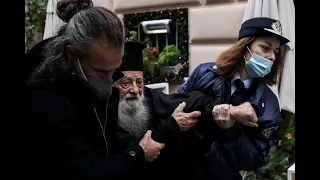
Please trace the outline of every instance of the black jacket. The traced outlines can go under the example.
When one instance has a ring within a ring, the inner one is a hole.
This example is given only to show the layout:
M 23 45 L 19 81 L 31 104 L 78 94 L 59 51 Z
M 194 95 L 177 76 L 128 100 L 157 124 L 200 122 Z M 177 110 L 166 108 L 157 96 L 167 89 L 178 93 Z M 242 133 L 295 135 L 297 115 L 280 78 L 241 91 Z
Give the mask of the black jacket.
M 26 120 L 28 121 L 26 139 L 29 146 L 24 148 L 24 152 L 29 158 L 28 168 L 30 177 L 34 179 L 66 179 L 79 180 L 118 179 L 140 167 L 144 161 L 144 154 L 142 148 L 137 144 L 131 144 L 124 149 L 120 149 L 116 137 L 117 110 L 119 97 L 119 93 L 114 93 L 110 98 L 108 102 L 108 109 L 106 113 L 106 102 L 99 102 L 95 96 L 89 90 L 75 75 L 67 74 L 61 76 L 53 81 L 43 78 L 34 72 L 28 79 L 25 84 L 27 89 L 25 98 Z M 107 123 L 104 131 L 103 128 L 106 118 L 107 113 Z
M 23 75 L 24 81 L 26 80 L 33 71 L 35 67 L 37 67 L 43 61 L 44 57 L 42 52 L 44 51 L 46 44 L 48 44 L 51 40 L 55 38 L 55 36 L 52 37 L 41 41 L 34 46 L 28 51 L 26 53 L 23 62 L 24 68 Z
M 210 151 L 210 147 L 215 137 L 219 135 L 219 130 L 213 120 L 211 111 L 216 102 L 212 99 L 207 97 L 201 92 L 197 91 L 181 94 L 165 94 L 157 89 L 150 89 L 146 87 L 144 93 L 149 107 L 151 111 L 150 128 L 152 131 L 152 137 L 155 141 L 165 143 L 166 147 L 162 150 L 160 155 L 154 162 L 145 164 L 145 168 L 140 169 L 143 171 L 137 171 L 135 175 L 141 179 L 194 179 L 201 179 L 199 171 L 201 171 L 199 159 Z M 186 107 L 183 112 L 201 111 L 201 115 L 196 126 L 186 132 L 181 131 L 175 119 L 171 115 L 175 109 L 181 102 L 186 102 Z M 118 135 L 122 147 L 126 147 L 126 145 L 133 141 L 137 142 L 142 138 L 135 138 L 123 129 L 119 128 Z

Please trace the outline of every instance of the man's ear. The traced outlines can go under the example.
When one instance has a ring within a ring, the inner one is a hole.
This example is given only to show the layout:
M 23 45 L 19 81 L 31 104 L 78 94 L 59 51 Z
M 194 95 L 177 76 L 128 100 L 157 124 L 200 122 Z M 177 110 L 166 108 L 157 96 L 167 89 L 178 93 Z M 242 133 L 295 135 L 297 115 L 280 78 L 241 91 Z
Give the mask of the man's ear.
M 68 45 L 65 46 L 65 49 L 66 55 L 68 58 L 69 59 L 73 59 L 74 58 L 76 54 L 75 55 L 75 50 L 72 46 L 68 44 Z

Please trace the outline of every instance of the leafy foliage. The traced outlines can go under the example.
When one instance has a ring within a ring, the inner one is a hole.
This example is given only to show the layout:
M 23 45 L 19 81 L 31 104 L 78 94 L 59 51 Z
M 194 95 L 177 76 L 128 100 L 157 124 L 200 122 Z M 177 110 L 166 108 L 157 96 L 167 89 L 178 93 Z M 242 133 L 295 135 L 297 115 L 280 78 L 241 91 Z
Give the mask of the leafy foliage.
M 174 66 L 179 63 L 179 58 L 181 55 L 181 51 L 177 49 L 175 45 L 167 45 L 159 55 L 158 61 L 158 65 L 161 66 Z
M 130 37 L 126 39 L 129 41 L 136 41 L 134 42 L 138 41 L 138 36 L 136 31 L 131 31 L 129 32 L 130 36 Z
M 146 42 L 146 46 L 147 46 L 143 51 L 143 56 L 144 72 L 147 72 L 151 74 L 154 74 L 155 70 L 157 67 L 157 61 L 159 53 L 157 49 L 155 47 L 151 47 L 151 44 L 149 39 L 147 39 Z
M 43 34 L 45 24 L 46 10 L 47 0 L 25 0 L 25 10 L 26 8 L 25 15 L 25 46 L 26 50 L 27 50 L 37 43 L 37 40 L 35 40 L 35 35 L 41 33 L 39 34 Z
M 279 133 L 280 139 L 275 146 L 272 147 L 269 153 L 268 163 L 263 167 L 258 170 L 253 172 L 249 172 L 246 176 L 245 180 L 287 180 L 287 170 L 295 161 L 295 114 L 283 110 L 284 121 L 284 125 Z

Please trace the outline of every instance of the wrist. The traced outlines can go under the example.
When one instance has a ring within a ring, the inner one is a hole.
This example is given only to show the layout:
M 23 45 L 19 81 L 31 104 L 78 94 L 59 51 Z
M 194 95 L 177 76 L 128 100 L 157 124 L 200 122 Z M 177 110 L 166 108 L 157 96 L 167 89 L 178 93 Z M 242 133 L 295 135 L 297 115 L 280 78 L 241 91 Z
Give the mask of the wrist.
M 120 151 L 123 153 L 124 153 L 133 159 L 137 165 L 143 164 L 145 160 L 145 154 L 143 146 L 146 146 L 141 144 L 145 144 L 143 143 L 139 143 L 139 144 L 135 141 L 131 141 L 126 148 L 121 149 Z
M 235 121 L 231 119 L 229 121 L 224 124 L 220 124 L 218 125 L 221 129 L 226 130 L 230 129 L 231 128 L 235 125 Z
M 236 114 L 238 110 L 238 107 L 236 106 L 234 106 L 230 104 L 229 113 L 230 119 L 236 119 L 235 116 L 236 118 Z

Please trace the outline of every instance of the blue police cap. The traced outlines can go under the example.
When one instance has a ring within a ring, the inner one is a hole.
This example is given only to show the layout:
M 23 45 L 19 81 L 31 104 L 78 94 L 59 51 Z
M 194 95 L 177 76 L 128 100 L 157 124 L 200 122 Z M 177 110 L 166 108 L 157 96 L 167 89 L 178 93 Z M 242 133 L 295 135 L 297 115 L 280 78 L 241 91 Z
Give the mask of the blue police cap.
M 272 35 L 277 37 L 280 41 L 280 45 L 283 45 L 289 42 L 289 40 L 283 36 L 282 35 L 282 30 L 281 23 L 277 20 L 265 17 L 258 17 L 250 19 L 249 19 L 242 23 L 239 33 L 238 40 L 239 40 L 245 37 L 264 36 L 268 36 Z

